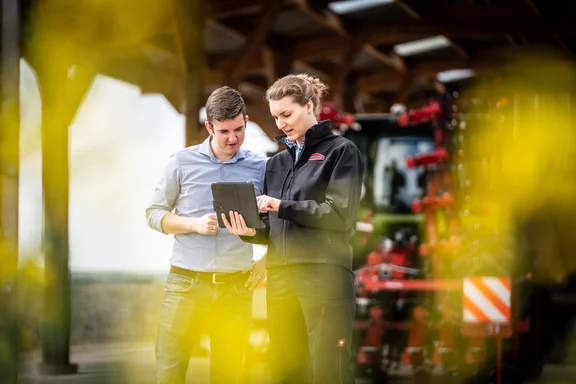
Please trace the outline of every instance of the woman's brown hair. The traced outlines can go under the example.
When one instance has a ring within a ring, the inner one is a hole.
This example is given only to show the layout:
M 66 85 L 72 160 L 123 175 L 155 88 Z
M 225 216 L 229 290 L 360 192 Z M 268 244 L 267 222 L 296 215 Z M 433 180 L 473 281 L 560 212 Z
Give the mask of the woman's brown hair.
M 302 73 L 303 74 L 289 74 L 279 79 L 271 86 L 268 89 L 265 97 L 267 101 L 274 100 L 279 100 L 287 96 L 292 96 L 294 101 L 303 106 L 311 100 L 314 107 L 315 115 L 318 117 L 322 109 L 322 101 L 328 90 L 328 86 L 319 79 L 310 75 Z

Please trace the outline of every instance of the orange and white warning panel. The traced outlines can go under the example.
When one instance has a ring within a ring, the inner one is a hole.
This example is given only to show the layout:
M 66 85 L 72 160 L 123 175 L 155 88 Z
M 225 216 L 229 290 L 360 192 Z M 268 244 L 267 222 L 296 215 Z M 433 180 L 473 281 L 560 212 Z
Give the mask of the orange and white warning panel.
M 470 277 L 463 280 L 463 321 L 467 323 L 509 323 L 511 319 L 511 282 L 510 278 L 502 277 Z

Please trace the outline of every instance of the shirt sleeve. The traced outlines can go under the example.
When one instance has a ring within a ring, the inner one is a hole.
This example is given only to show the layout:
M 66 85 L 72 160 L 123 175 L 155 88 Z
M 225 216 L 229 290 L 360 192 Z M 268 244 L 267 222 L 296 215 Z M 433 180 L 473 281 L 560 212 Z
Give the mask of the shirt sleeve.
M 266 166 L 267 160 L 263 158 L 261 162 L 260 160 L 260 176 L 256 185 L 257 188 L 259 193 L 256 196 L 264 194 L 264 182 L 266 171 Z
M 319 202 L 312 200 L 282 200 L 278 212 L 278 218 L 291 221 L 299 225 L 308 226 L 328 230 L 347 230 L 356 222 L 361 190 L 364 167 L 364 160 L 356 146 L 350 143 L 341 147 L 334 165 L 326 190 L 325 201 Z
M 164 233 L 161 223 L 164 216 L 173 211 L 180 193 L 180 183 L 181 179 L 180 166 L 176 156 L 172 155 L 164 169 L 162 177 L 158 183 L 153 193 L 148 207 L 146 210 L 146 218 L 149 227 L 159 232 Z

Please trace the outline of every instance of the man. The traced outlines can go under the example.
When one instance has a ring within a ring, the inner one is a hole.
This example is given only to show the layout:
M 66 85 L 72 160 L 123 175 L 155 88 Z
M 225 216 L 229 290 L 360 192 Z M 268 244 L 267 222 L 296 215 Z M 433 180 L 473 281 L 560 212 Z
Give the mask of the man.
M 196 343 L 206 321 L 209 327 L 211 356 L 211 384 L 234 384 L 240 380 L 243 356 L 248 342 L 248 332 L 252 311 L 252 289 L 266 275 L 263 259 L 252 267 L 253 247 L 241 241 L 238 237 L 219 227 L 212 202 L 211 186 L 212 182 L 253 182 L 257 195 L 262 190 L 266 160 L 260 156 L 242 148 L 248 119 L 245 104 L 239 92 L 229 87 L 221 87 L 210 95 L 206 104 L 206 128 L 210 135 L 202 144 L 189 147 L 172 155 L 156 188 L 146 213 L 148 225 L 159 232 L 175 235 L 175 239 L 160 317 L 156 348 L 157 368 L 157 383 L 184 383 L 192 346 Z

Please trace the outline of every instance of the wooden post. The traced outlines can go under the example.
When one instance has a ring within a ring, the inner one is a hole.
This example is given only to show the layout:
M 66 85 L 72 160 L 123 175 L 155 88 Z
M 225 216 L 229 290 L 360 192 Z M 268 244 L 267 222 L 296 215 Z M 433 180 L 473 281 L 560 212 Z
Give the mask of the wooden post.
M 206 13 L 202 0 L 172 0 L 178 49 L 182 59 L 183 87 L 184 99 L 182 103 L 182 111 L 185 116 L 185 145 L 188 146 L 200 143 L 207 137 L 207 132 L 199 121 L 199 113 L 204 104 L 203 95 L 203 77 L 205 65 L 205 56 L 203 42 L 203 37 L 206 19 Z
M 247 38 L 241 54 L 240 56 L 231 69 L 227 77 L 226 82 L 229 86 L 237 89 L 244 75 L 247 68 L 247 64 L 253 55 L 262 55 L 262 49 L 264 48 L 267 35 L 281 9 L 281 1 L 274 1 L 262 0 L 262 14 L 255 28 Z
M 356 99 L 357 95 L 356 88 L 356 80 L 354 76 L 347 76 L 346 84 L 342 93 L 343 112 L 350 113 L 357 113 L 356 106 Z
M 278 79 L 290 73 L 294 62 L 293 52 L 289 49 L 285 49 L 281 51 L 274 50 L 269 48 L 264 48 L 262 52 L 266 70 L 266 74 L 268 85 L 269 87 Z
M 42 342 L 43 361 L 39 369 L 43 374 L 54 375 L 77 373 L 77 366 L 70 363 L 71 299 L 69 264 L 69 240 L 68 235 L 69 199 L 69 174 L 68 127 L 75 112 L 67 110 L 69 93 L 68 74 L 66 66 L 56 69 L 45 63 L 47 68 L 35 67 L 42 99 L 42 176 L 44 215 L 44 249 L 46 282 L 45 287 L 45 306 L 43 323 Z
M 44 374 L 51 375 L 72 374 L 77 372 L 77 364 L 70 364 L 71 302 L 71 287 L 69 265 L 69 134 L 69 127 L 94 76 L 93 69 L 84 67 L 66 67 L 67 63 L 46 60 L 33 63 L 36 72 L 42 99 L 42 176 L 44 215 L 45 298 L 42 340 L 42 352 L 43 360 L 38 370 Z
M 333 77 L 333 86 L 332 84 L 333 99 L 337 109 L 340 111 L 344 111 L 346 107 L 351 107 L 349 102 L 351 96 L 345 93 L 355 93 L 355 85 L 353 84 L 348 85 L 346 80 L 350 80 L 349 74 L 354 60 L 360 51 L 363 49 L 365 36 L 361 36 L 355 39 L 350 38 L 346 49 L 340 60 L 340 62 Z M 344 101 L 348 98 L 348 102 Z M 353 110 L 347 112 L 354 112 Z
M 19 0 L 1 0 L 0 17 L 1 22 L 0 37 L 0 193 L 0 340 L 7 343 L 0 355 L 0 382 L 8 384 L 16 384 L 18 380 L 19 342 L 18 331 L 18 322 L 15 303 L 16 291 L 16 275 L 18 264 L 18 207 L 19 161 L 20 107 L 19 103 L 20 55 L 20 10 Z

